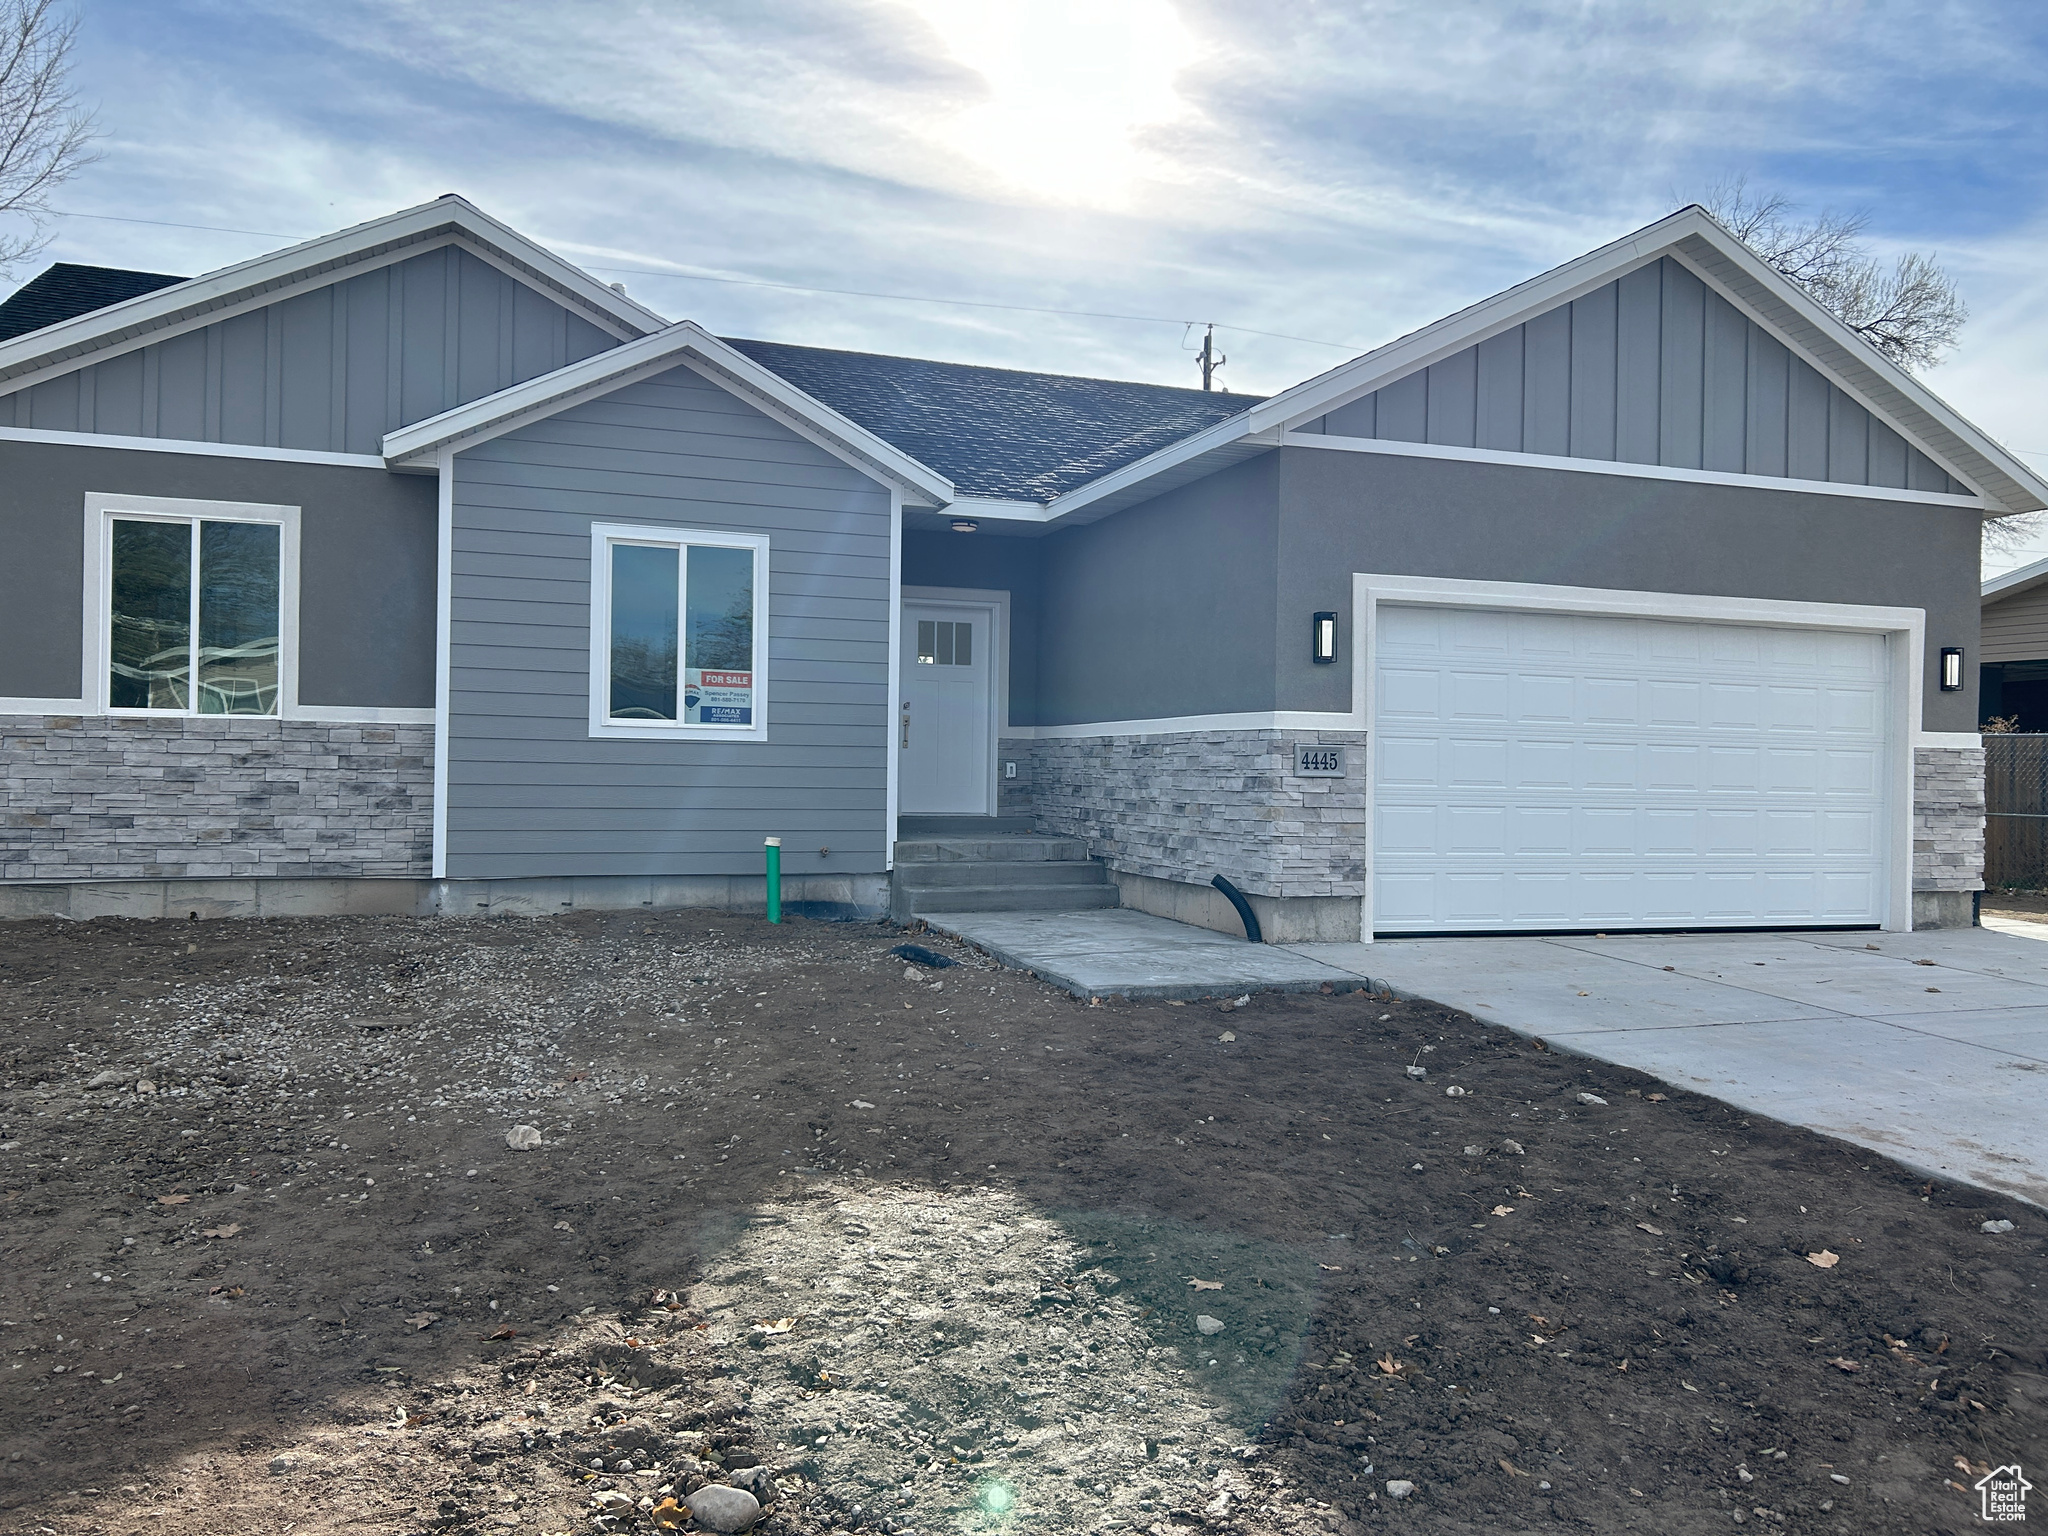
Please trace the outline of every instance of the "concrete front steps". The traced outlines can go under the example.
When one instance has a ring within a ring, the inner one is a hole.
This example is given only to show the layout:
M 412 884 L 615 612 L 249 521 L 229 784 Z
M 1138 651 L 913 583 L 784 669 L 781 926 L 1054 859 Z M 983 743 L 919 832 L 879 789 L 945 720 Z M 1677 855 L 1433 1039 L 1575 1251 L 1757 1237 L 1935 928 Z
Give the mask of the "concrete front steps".
M 1038 835 L 1028 817 L 899 816 L 891 894 L 891 917 L 900 922 L 933 912 L 1078 911 L 1118 906 L 1118 894 L 1103 864 L 1090 858 L 1082 840 Z

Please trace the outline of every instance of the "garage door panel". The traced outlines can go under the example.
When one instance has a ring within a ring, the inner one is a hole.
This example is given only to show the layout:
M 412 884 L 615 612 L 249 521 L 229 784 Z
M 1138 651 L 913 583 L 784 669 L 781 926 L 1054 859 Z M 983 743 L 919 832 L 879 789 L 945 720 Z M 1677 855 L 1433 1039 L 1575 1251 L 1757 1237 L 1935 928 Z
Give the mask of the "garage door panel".
M 1389 734 L 1382 739 L 1379 752 L 1378 785 L 1382 790 L 1403 789 L 1420 786 L 1435 789 L 1439 784 L 1440 762 L 1444 744 L 1439 738 Z
M 1504 672 L 1460 669 L 1447 674 L 1444 692 L 1446 718 L 1459 721 L 1506 721 L 1509 716 L 1509 676 Z
M 1379 717 L 1383 720 L 1436 720 L 1440 715 L 1440 695 L 1442 679 L 1436 672 L 1384 666 L 1378 675 Z
M 1885 899 L 1887 652 L 1881 636 L 1655 620 L 1391 607 L 1383 608 L 1376 665 L 1375 796 L 1375 927 L 1383 932 L 1877 922 Z
M 1516 674 L 1511 696 L 1512 717 L 1516 724 L 1530 726 L 1544 724 L 1570 726 L 1576 718 L 1576 680 L 1572 675 L 1525 671 Z

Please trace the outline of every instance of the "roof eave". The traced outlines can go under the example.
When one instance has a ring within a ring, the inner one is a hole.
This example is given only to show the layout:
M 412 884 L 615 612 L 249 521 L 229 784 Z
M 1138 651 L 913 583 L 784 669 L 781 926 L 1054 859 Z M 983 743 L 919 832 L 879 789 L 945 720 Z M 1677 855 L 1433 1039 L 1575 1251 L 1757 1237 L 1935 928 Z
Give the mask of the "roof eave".
M 457 235 L 478 243 L 535 284 L 607 329 L 630 337 L 651 334 L 668 324 L 664 318 L 570 264 L 453 194 L 144 294 L 0 343 L 0 381 L 43 372 L 118 344 L 283 291 L 444 235 Z
M 387 434 L 381 446 L 387 466 L 394 470 L 425 470 L 445 451 L 459 451 L 677 366 L 690 366 L 899 492 L 908 506 L 945 506 L 955 498 L 953 483 L 690 322 L 686 321 Z
M 1946 462 L 1997 506 L 1996 517 L 2048 507 L 2048 482 L 1954 411 L 1917 380 L 1887 360 L 1788 279 L 1777 273 L 1696 205 L 1503 291 L 1271 397 L 1251 412 L 1253 430 L 1291 429 L 1595 289 L 1662 256 L 1672 255 L 1730 294 L 1794 343 L 1821 371 L 1939 461 Z

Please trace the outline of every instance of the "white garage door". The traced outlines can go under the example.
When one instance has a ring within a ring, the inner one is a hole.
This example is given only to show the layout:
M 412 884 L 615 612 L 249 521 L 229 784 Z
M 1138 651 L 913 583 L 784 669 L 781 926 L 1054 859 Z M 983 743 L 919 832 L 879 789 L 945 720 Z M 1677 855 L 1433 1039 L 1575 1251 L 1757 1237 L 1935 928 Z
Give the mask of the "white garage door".
M 1883 637 L 1844 632 L 1462 608 L 1381 605 L 1376 643 L 1374 917 L 1376 933 L 1858 924 L 1882 922 L 1885 904 L 1887 653 Z

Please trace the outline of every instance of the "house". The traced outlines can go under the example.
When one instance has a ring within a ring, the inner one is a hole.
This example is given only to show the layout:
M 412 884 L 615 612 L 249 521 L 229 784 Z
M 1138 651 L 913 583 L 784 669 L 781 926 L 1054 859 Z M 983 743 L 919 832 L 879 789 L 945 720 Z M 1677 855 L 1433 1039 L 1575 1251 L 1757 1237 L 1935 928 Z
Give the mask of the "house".
M 1981 591 L 1979 721 L 2011 720 L 2019 732 L 2048 732 L 2048 560 L 2041 560 L 1983 582 Z
M 788 900 L 846 916 L 959 900 L 1109 901 L 1235 930 L 1214 876 L 1246 891 L 1270 939 L 1560 930 L 1967 924 L 1982 865 L 1982 761 L 1975 699 L 1980 521 L 2048 506 L 2048 485 L 1692 208 L 1265 399 L 737 340 L 667 320 L 453 196 L 194 279 L 57 266 L 0 307 L 0 669 L 0 912 L 487 911 L 760 903 L 763 840 L 780 837 Z

